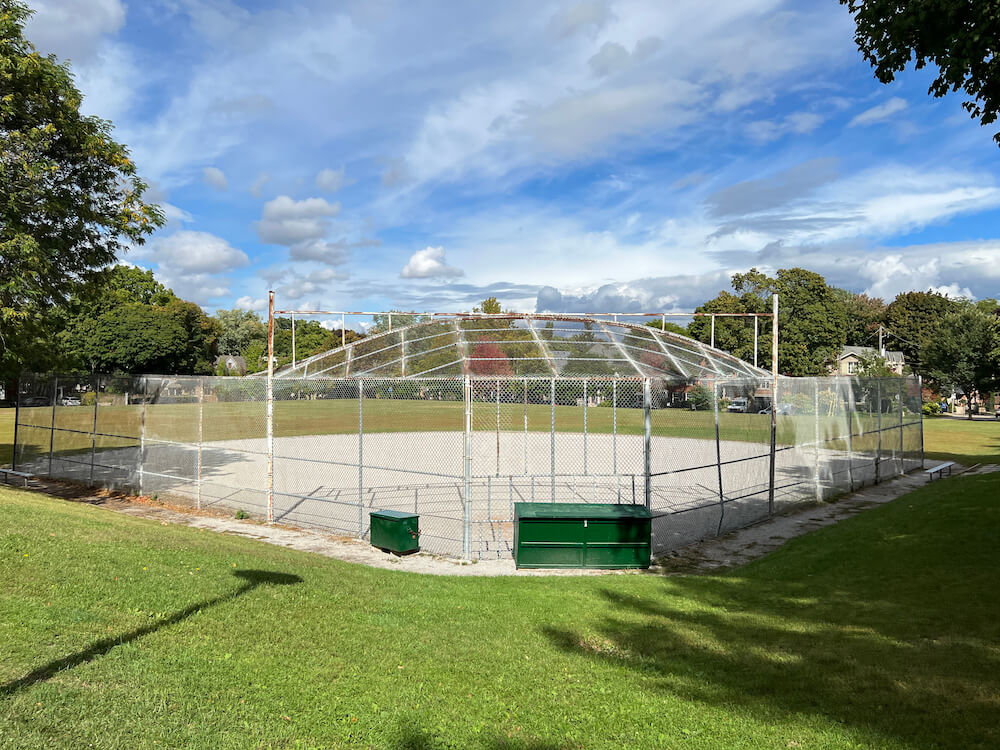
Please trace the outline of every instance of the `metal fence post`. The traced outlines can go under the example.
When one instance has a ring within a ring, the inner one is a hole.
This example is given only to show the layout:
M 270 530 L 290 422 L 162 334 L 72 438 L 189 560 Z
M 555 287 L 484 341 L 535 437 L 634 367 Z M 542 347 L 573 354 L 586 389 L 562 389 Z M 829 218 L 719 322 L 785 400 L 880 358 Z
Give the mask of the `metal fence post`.
M 819 424 L 820 420 L 819 399 L 819 379 L 814 377 L 814 440 L 815 462 L 815 488 L 816 500 L 820 503 L 823 499 L 823 495 L 821 483 L 820 464 L 820 428 Z
M 770 455 L 768 501 L 768 508 L 769 518 L 774 516 L 776 462 L 776 441 L 778 402 L 778 331 L 779 299 L 777 294 L 772 294 L 772 398 L 770 440 Z
M 52 477 L 52 469 L 54 446 L 54 436 L 56 429 L 55 424 L 58 381 L 58 376 L 52 376 L 51 415 L 50 445 L 47 476 Z
M 588 380 L 584 377 L 583 384 L 583 474 L 588 475 L 587 435 L 587 427 L 588 429 L 587 416 Z
M 266 383 L 266 442 L 267 464 L 267 523 L 273 522 L 273 381 L 274 359 L 274 292 L 269 290 L 268 355 Z
M 470 377 L 465 375 L 464 382 L 465 416 L 464 431 L 465 435 L 464 446 L 464 463 L 463 532 L 463 558 L 468 560 L 471 556 L 470 526 L 471 520 L 470 497 L 472 462 L 472 386 Z
M 875 483 L 880 483 L 880 465 L 882 446 L 882 428 L 881 389 L 881 378 L 876 378 L 877 392 L 876 398 L 877 418 L 877 442 L 875 462 Z
M 646 377 L 643 381 L 644 434 L 644 501 L 646 509 L 651 509 L 651 395 L 650 378 Z
M 149 396 L 148 387 L 148 379 L 144 377 L 142 381 L 143 383 L 143 396 L 141 408 L 140 422 L 139 451 L 138 478 L 138 489 L 141 496 L 144 492 L 144 471 L 145 449 L 146 417 L 146 409 Z
M 553 377 L 550 381 L 550 462 L 551 484 L 551 501 L 555 503 L 556 495 L 556 479 L 555 466 L 556 462 L 555 429 L 555 406 L 556 402 L 555 393 L 555 380 Z
M 617 379 L 613 380 L 612 413 L 612 442 L 613 462 L 612 473 L 617 475 Z M 619 493 L 619 501 L 620 499 L 620 491 Z
M 91 441 L 91 457 L 89 481 L 90 486 L 94 486 L 94 469 L 96 454 L 96 442 L 98 418 L 98 408 L 100 384 L 100 377 L 96 375 L 93 378 L 92 385 L 94 396 L 94 404 L 92 428 Z
M 845 403 L 845 412 L 848 422 L 847 444 L 848 456 L 848 469 L 849 491 L 853 492 L 854 488 L 853 469 L 853 417 L 856 407 L 852 382 L 848 381 L 846 385 L 848 397 Z
M 198 437 L 197 460 L 197 495 L 196 506 L 199 511 L 201 509 L 202 493 L 202 457 L 203 435 L 203 409 L 204 387 L 203 378 L 199 378 L 198 393 Z
M 718 402 L 719 398 L 718 385 L 717 381 L 713 377 L 713 400 L 714 422 L 717 462 L 717 469 L 718 491 L 720 510 L 720 516 L 717 531 L 717 535 L 721 534 L 725 511 L 721 455 L 721 449 Z
M 500 460 L 500 387 L 501 381 L 497 378 L 496 385 L 496 475 L 499 476 Z
M 528 381 L 526 377 L 523 384 L 524 386 L 524 409 L 523 413 L 524 439 L 524 449 L 523 453 L 524 463 L 524 473 L 526 476 L 529 472 L 528 459 L 528 388 Z
M 363 380 L 359 379 L 358 384 L 358 466 L 358 539 L 363 538 L 364 523 L 363 512 Z
M 922 408 L 918 414 L 920 430 L 920 468 L 925 469 L 924 452 L 924 433 L 923 424 L 924 418 Z M 918 376 L 917 380 L 918 390 L 920 397 L 921 407 L 922 405 L 922 376 Z
M 905 474 L 905 467 L 904 418 L 904 392 L 903 385 L 904 377 L 899 377 L 899 397 L 898 401 L 899 419 L 899 475 Z
M 18 429 L 20 414 L 21 388 L 21 378 L 19 375 L 17 382 L 16 391 L 14 395 L 15 411 L 14 429 L 11 464 L 11 470 L 17 470 Z

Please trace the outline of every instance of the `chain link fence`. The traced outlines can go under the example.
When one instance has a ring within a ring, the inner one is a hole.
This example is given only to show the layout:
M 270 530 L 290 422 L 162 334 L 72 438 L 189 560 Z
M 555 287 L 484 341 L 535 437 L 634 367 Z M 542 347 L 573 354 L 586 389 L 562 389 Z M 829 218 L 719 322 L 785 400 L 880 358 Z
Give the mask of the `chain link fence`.
M 917 378 L 779 378 L 774 404 L 771 379 L 578 378 L 457 376 L 436 378 L 282 379 L 273 381 L 273 418 L 269 440 L 266 379 L 256 378 L 140 376 L 61 377 L 32 375 L 21 378 L 15 431 L 14 468 L 39 475 L 135 492 L 204 508 L 243 512 L 262 519 L 367 539 L 371 510 L 392 509 L 419 513 L 423 550 L 475 559 L 511 557 L 515 501 L 643 504 L 654 512 L 653 543 L 656 554 L 748 525 L 804 503 L 820 502 L 923 466 L 921 387 Z

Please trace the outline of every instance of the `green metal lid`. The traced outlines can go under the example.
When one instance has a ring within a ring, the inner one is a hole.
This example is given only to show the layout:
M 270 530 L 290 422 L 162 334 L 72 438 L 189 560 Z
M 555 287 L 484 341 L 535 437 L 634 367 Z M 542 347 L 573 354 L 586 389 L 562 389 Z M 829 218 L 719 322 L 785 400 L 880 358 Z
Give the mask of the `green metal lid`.
M 525 502 L 515 503 L 515 518 L 545 518 L 598 519 L 637 518 L 652 518 L 650 510 L 643 506 L 630 504 L 565 503 Z
M 418 514 L 392 510 L 379 510 L 370 512 L 370 517 L 375 518 L 379 518 L 395 520 L 402 520 L 419 518 Z

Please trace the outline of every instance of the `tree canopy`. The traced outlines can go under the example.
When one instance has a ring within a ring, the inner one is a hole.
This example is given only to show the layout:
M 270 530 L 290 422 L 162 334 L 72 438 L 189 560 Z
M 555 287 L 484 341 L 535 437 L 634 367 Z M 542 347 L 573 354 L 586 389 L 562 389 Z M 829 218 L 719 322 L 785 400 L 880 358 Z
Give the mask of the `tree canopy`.
M 928 377 L 940 388 L 959 388 L 970 397 L 976 392 L 984 394 L 1000 386 L 1000 319 L 988 313 L 974 303 L 964 303 L 944 318 L 937 333 L 926 341 L 922 354 Z
M 996 57 L 1000 36 L 1000 0 L 839 0 L 850 10 L 856 25 L 855 40 L 866 61 L 872 65 L 877 79 L 883 83 L 889 83 L 912 62 L 918 70 L 932 63 L 937 66 L 938 72 L 927 92 L 935 97 L 962 90 L 972 98 L 962 104 L 973 119 L 978 118 L 984 126 L 994 123 L 1000 110 L 1000 60 Z M 1000 146 L 1000 131 L 993 138 Z
M 164 221 L 159 208 L 142 200 L 146 190 L 126 147 L 112 139 L 110 122 L 80 114 L 81 98 L 68 67 L 53 56 L 41 56 L 23 35 L 23 26 L 31 11 L 19 0 L 0 0 L 0 180 L 4 190 L 0 204 L 0 321 L 4 330 L 0 342 L 0 365 L 9 375 L 25 365 L 37 331 L 30 321 L 47 306 L 64 301 L 77 284 L 115 261 L 129 246 L 139 244 Z

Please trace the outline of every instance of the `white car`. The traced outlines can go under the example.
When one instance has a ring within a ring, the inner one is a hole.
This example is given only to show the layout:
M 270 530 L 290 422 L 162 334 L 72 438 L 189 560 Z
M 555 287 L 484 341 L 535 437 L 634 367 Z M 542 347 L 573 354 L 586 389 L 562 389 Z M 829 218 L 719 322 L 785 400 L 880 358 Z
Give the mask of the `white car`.
M 61 402 L 60 402 L 62 406 L 81 406 L 81 400 L 77 397 L 72 396 L 62 397 Z
M 745 413 L 748 409 L 748 399 L 745 397 L 734 397 L 729 403 L 727 407 L 727 412 L 734 412 Z

